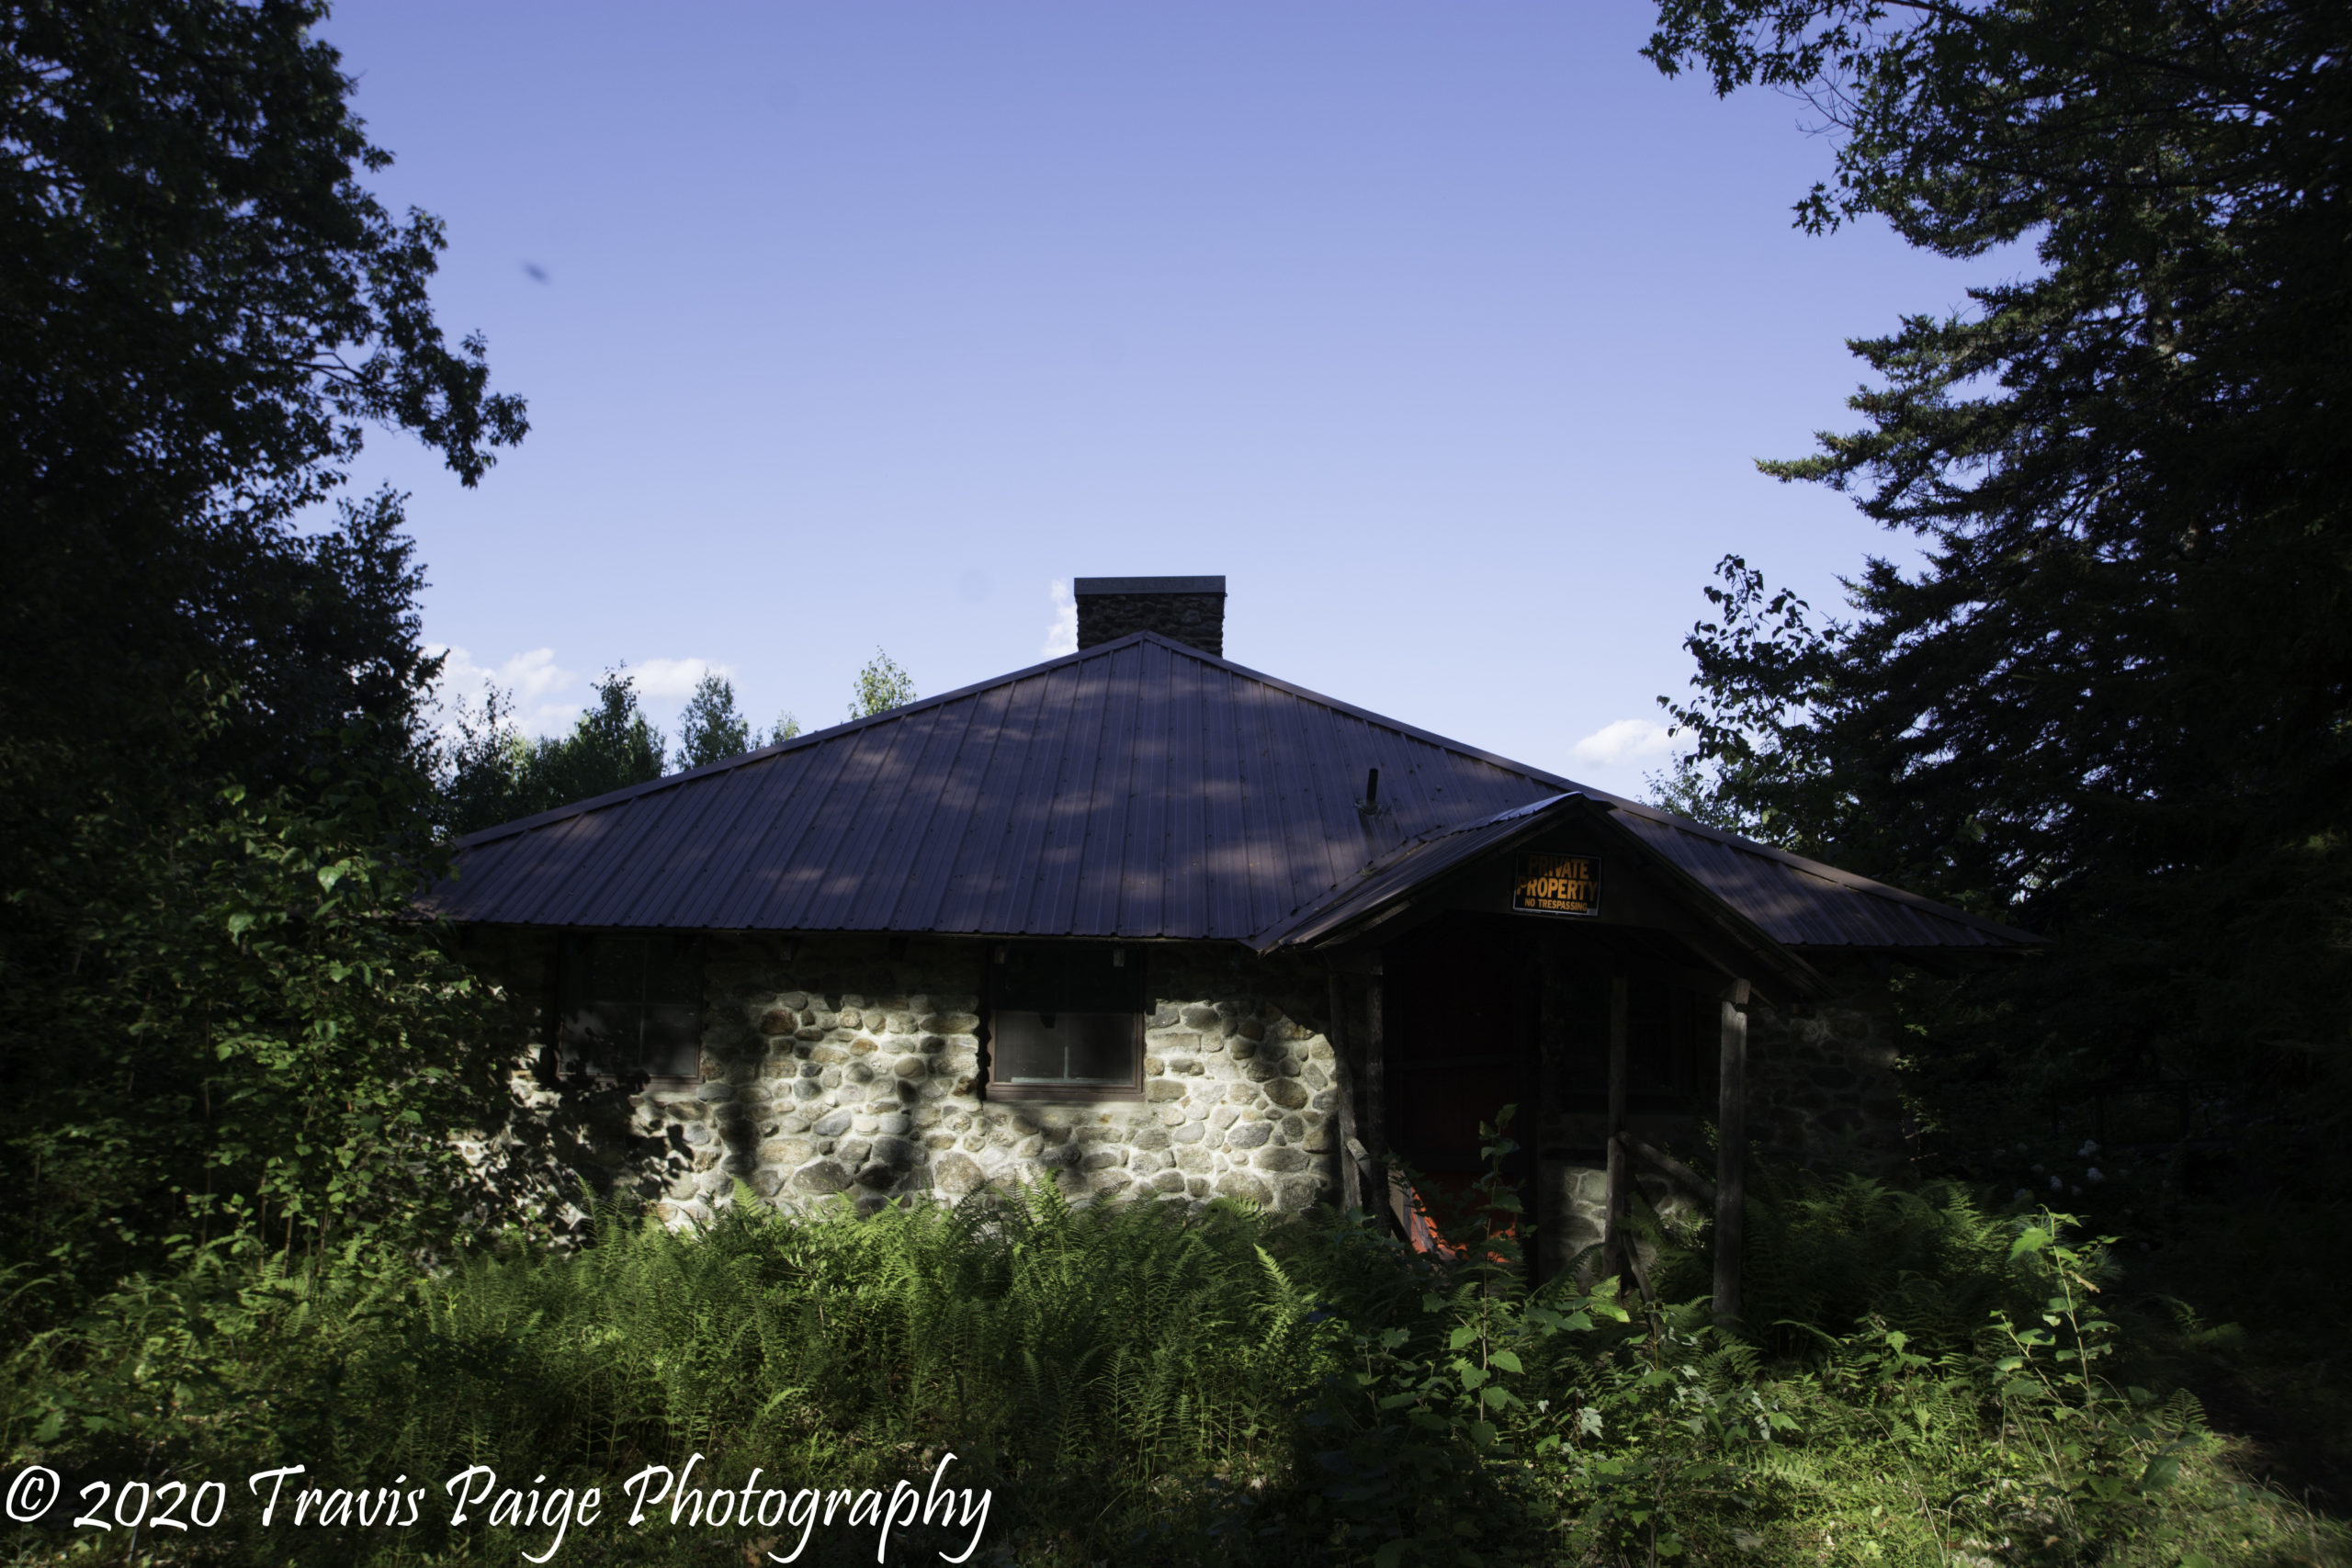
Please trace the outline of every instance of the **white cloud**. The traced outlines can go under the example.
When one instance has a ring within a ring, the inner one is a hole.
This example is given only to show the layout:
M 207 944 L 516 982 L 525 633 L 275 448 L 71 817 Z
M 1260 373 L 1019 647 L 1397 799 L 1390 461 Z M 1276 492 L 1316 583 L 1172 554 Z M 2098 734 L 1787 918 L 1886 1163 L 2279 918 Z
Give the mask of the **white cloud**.
M 1050 657 L 1076 652 L 1078 646 L 1078 610 L 1068 582 L 1057 580 L 1050 584 L 1049 592 L 1056 610 L 1042 652 Z
M 482 665 L 465 648 L 437 647 L 426 651 L 446 655 L 435 699 L 446 712 L 457 703 L 478 704 L 487 684 L 513 696 L 514 722 L 527 734 L 548 736 L 567 731 L 582 708 L 579 701 L 563 701 L 564 694 L 580 682 L 579 674 L 558 664 L 552 649 L 543 648 L 515 654 L 495 667 Z
M 650 659 L 629 668 L 628 673 L 634 675 L 636 688 L 642 697 L 652 700 L 683 702 L 707 674 L 714 673 L 732 679 L 733 666 L 714 664 L 699 658 Z
M 1578 762 L 1594 766 L 1613 767 L 1665 761 L 1675 750 L 1668 727 L 1652 719 L 1630 718 L 1615 721 L 1575 742 L 1571 752 Z
M 557 665 L 552 649 L 543 648 L 514 655 L 495 668 L 481 666 L 464 648 L 446 647 L 427 650 L 446 655 L 440 686 L 446 695 L 473 700 L 486 682 L 513 694 L 518 704 L 530 705 L 577 682 L 578 675 Z
M 559 665 L 552 649 L 542 648 L 516 654 L 496 666 L 482 665 L 465 649 L 447 645 L 427 649 L 446 656 L 435 700 L 447 717 L 458 703 L 479 705 L 486 684 L 512 696 L 514 722 L 527 735 L 552 737 L 568 733 L 582 711 L 588 694 L 582 674 Z M 734 667 L 691 657 L 674 659 L 653 659 L 625 667 L 639 695 L 656 714 L 683 703 L 707 672 L 732 678 Z

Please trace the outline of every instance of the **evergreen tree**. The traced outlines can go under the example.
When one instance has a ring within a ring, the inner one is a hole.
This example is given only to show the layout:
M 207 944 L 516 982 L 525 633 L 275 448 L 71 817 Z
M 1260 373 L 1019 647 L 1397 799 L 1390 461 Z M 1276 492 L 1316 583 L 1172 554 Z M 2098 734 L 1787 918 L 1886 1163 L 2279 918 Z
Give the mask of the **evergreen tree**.
M 2344 1056 L 2352 992 L 2352 267 L 2346 266 L 2347 130 L 2352 130 L 2352 9 L 2267 0 L 2002 0 L 1964 7 L 1838 0 L 1665 0 L 1648 53 L 1667 71 L 1702 66 L 1722 93 L 1756 82 L 1804 96 L 1838 137 L 1836 172 L 1799 205 L 1799 221 L 1820 231 L 1872 213 L 1914 244 L 1953 257 L 2029 241 L 2039 269 L 1853 347 L 1878 379 L 1853 400 L 1867 426 L 1766 471 L 1853 492 L 1866 513 L 1925 547 L 1917 570 L 1873 558 L 1851 583 L 1847 618 L 1824 622 L 1736 559 L 1689 645 L 1699 661 L 1698 697 L 1677 708 L 1724 809 L 1781 841 L 2062 938 L 2052 958 L 1974 990 L 2058 1078 L 2157 1070 L 2299 1073 Z

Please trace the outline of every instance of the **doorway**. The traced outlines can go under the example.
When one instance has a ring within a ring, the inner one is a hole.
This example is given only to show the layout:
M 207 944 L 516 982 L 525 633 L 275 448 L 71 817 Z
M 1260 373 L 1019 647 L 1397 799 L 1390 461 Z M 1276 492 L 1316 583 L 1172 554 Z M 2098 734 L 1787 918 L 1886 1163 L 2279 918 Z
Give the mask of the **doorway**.
M 1540 1093 L 1541 972 L 1532 934 L 1510 916 L 1452 915 L 1433 922 L 1384 949 L 1386 1130 L 1390 1151 L 1422 1179 L 1423 1195 L 1441 1230 L 1465 1212 L 1474 1182 L 1483 1171 L 1481 1126 L 1493 1124 L 1504 1105 L 1518 1107 L 1509 1135 L 1523 1146 L 1503 1167 L 1531 1210 Z

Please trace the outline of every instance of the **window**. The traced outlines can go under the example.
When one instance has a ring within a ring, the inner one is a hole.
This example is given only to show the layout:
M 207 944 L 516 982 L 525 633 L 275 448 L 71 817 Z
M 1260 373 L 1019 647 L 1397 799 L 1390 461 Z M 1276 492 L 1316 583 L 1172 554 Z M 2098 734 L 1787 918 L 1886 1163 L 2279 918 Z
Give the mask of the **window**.
M 1077 1100 L 1141 1097 L 1144 976 L 1137 950 L 1107 943 L 1024 942 L 998 946 L 990 968 L 990 1023 L 989 1093 L 991 1098 Z
M 607 1077 L 700 1077 L 701 996 L 701 944 L 693 937 L 599 933 L 565 936 L 560 961 L 557 991 L 558 1034 L 565 1070 Z

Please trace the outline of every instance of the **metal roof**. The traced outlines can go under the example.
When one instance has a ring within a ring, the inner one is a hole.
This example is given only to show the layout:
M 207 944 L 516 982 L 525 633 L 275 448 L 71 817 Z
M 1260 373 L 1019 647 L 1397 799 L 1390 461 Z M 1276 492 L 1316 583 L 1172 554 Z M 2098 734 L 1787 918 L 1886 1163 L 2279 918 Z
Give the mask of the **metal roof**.
M 1634 803 L 1615 801 L 1615 820 L 1784 945 L 1799 948 L 1966 948 L 2006 949 L 2039 945 L 2046 939 L 1861 876 Z
M 1401 890 L 1495 840 L 1474 831 L 1463 853 L 1408 854 L 1367 880 L 1374 863 L 1575 792 L 1591 799 L 1775 940 L 1808 946 L 2010 946 L 2034 939 L 1894 890 L 1673 818 L 1282 682 L 1150 633 L 1139 633 L 983 683 L 467 837 L 458 847 L 456 876 L 427 894 L 425 907 L 454 920 L 595 928 L 888 931 L 1082 937 L 1227 939 L 1265 946 L 1306 939 L 1303 916 L 1371 880 Z M 1362 807 L 1370 769 L 1381 770 L 1377 809 Z
M 1424 833 L 1370 862 L 1351 876 L 1254 936 L 1250 944 L 1261 949 L 1310 945 L 1351 927 L 1360 928 L 1372 918 L 1452 870 L 1509 847 L 1513 841 L 1552 825 L 1565 805 L 1588 798 L 1579 793 L 1567 791 L 1470 823 Z

